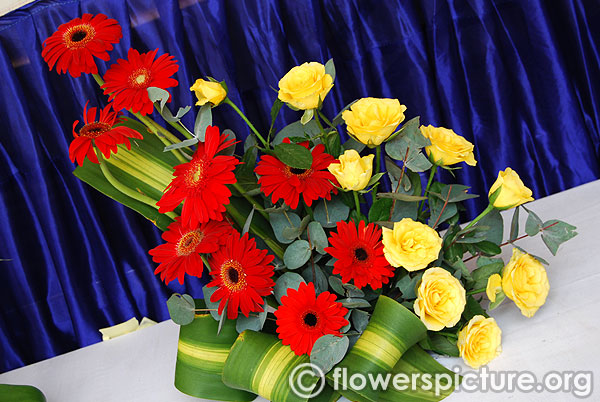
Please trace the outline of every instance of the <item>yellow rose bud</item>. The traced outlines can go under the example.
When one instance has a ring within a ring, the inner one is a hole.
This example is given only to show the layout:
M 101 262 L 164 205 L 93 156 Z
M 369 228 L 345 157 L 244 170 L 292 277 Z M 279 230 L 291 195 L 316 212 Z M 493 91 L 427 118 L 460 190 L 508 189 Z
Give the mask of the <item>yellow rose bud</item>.
M 488 281 L 486 289 L 486 293 L 488 297 L 491 302 L 495 302 L 496 298 L 496 296 L 502 289 L 502 279 L 500 275 L 498 274 L 492 274 L 488 279 Z
M 359 141 L 371 147 L 378 146 L 388 138 L 405 118 L 404 112 L 407 108 L 396 99 L 369 98 L 358 99 L 350 108 L 342 113 L 342 117 L 346 124 L 349 133 Z
M 372 154 L 362 157 L 359 154 L 356 150 L 351 149 L 344 152 L 344 154 L 339 157 L 339 163 L 333 163 L 328 166 L 328 170 L 335 176 L 341 187 L 347 190 L 359 191 L 365 188 L 371 179 L 373 166 L 374 155 Z
M 464 310 L 466 303 L 466 293 L 460 281 L 443 268 L 434 267 L 426 270 L 423 275 L 417 291 L 417 298 L 414 304 L 414 310 L 428 330 L 435 331 L 441 330 L 445 327 L 452 327 L 458 323 Z
M 530 255 L 522 252 L 518 249 L 514 247 L 512 256 L 507 265 L 503 268 L 502 275 L 502 288 L 507 297 L 512 300 L 526 317 L 532 317 L 541 306 L 545 303 L 550 287 L 545 268 L 539 261 Z
M 431 156 L 437 165 L 449 166 L 457 163 L 464 162 L 471 166 L 476 166 L 476 161 L 473 152 L 474 146 L 463 137 L 455 133 L 453 130 L 442 127 L 436 127 L 429 125 L 420 127 L 421 133 L 431 141 L 431 145 L 424 148 L 426 153 Z
M 393 229 L 383 228 L 382 240 L 384 247 L 384 254 L 388 262 L 395 267 L 402 267 L 409 271 L 415 271 L 425 268 L 428 264 L 437 259 L 442 246 L 442 240 L 437 231 L 426 225 L 408 218 L 405 218 L 400 221 L 394 223 Z
M 534 200 L 532 196 L 532 191 L 524 185 L 518 174 L 513 170 L 508 167 L 503 171 L 499 171 L 497 179 L 490 189 L 488 196 L 491 196 L 501 185 L 502 187 L 498 196 L 492 205 L 498 209 L 509 209 Z
M 501 330 L 493 318 L 486 318 L 481 315 L 475 315 L 468 323 L 458 334 L 457 346 L 460 354 L 466 364 L 475 369 L 490 362 L 500 354 L 502 350 L 501 345 Z
M 221 84 L 217 82 L 208 81 L 201 79 L 197 79 L 195 83 L 190 87 L 190 91 L 194 91 L 198 100 L 196 105 L 201 106 L 205 105 L 207 103 L 212 103 L 213 105 L 217 105 L 221 103 L 227 96 L 227 92 Z
M 278 98 L 282 101 L 300 110 L 314 109 L 318 107 L 320 98 L 322 102 L 333 86 L 333 77 L 325 73 L 325 68 L 323 64 L 316 62 L 310 62 L 292 68 L 279 82 L 279 87 Z

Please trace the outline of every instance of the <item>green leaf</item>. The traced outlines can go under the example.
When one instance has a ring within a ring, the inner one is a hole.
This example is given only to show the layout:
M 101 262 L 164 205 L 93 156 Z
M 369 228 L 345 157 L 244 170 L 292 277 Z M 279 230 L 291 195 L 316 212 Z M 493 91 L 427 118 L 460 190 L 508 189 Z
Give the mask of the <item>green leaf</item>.
M 426 200 L 427 198 L 428 197 L 412 195 L 401 193 L 379 193 L 376 195 L 380 198 L 385 198 L 394 199 L 407 202 L 418 202 L 422 200 Z
M 313 271 L 312 266 L 309 266 L 302 271 L 302 276 L 307 283 L 313 282 L 315 287 L 316 293 L 317 295 L 325 291 L 327 291 L 328 287 L 328 283 L 327 276 L 319 266 L 315 264 L 314 268 L 315 278 L 313 281 Z
M 385 148 L 388 155 L 392 158 L 398 160 L 404 160 L 406 156 L 406 167 L 415 172 L 421 172 L 431 168 L 432 164 L 420 151 L 420 149 L 431 144 L 429 140 L 422 135 L 418 127 L 418 116 L 404 125 L 399 131 L 397 135 L 386 143 Z
M 292 270 L 300 268 L 303 265 L 309 260 L 311 254 L 311 250 L 309 244 L 306 240 L 296 240 L 286 248 L 283 258 L 284 259 L 284 263 L 287 268 Z
M 252 222 L 252 217 L 253 219 L 255 209 L 254 205 L 253 205 L 250 213 L 247 218 L 242 230 L 242 234 L 245 234 L 249 232 L 250 226 Z
M 418 344 L 425 349 L 430 350 L 436 353 L 447 356 L 458 357 L 460 356 L 458 348 L 455 340 L 451 340 L 447 337 L 433 332 L 428 332 L 428 337 L 424 340 Z
M 511 226 L 509 238 L 509 241 L 514 241 L 519 235 L 519 221 L 520 209 L 518 205 L 513 212 L 513 216 L 511 222 Z
M 333 81 L 335 81 L 336 75 L 336 71 L 334 63 L 333 58 L 332 58 L 328 60 L 325 65 L 325 73 L 331 76 Z
M 287 294 L 288 289 L 292 289 L 297 290 L 301 283 L 306 283 L 302 276 L 294 272 L 287 272 L 283 274 L 276 280 L 275 285 L 273 292 L 275 297 L 277 301 L 281 304 L 281 297 Z
M 331 287 L 337 294 L 341 295 L 345 295 L 346 292 L 343 286 L 343 282 L 342 281 L 338 276 L 332 275 L 328 278 L 329 283 Z
M 272 142 L 275 145 L 282 143 L 283 139 L 293 137 L 313 137 L 320 134 L 320 129 L 314 120 L 312 120 L 304 126 L 300 121 L 294 122 L 286 126 L 281 130 L 276 135 Z
M 313 109 L 306 109 L 303 114 L 300 120 L 300 121 L 302 125 L 306 125 L 308 123 L 313 119 L 315 110 Z
M 338 158 L 342 153 L 342 148 L 339 135 L 336 131 L 332 131 L 328 133 L 325 139 L 326 144 L 327 152 L 336 158 Z
M 411 277 L 408 273 L 397 282 L 396 286 L 402 294 L 403 299 L 407 300 L 409 299 L 413 299 L 417 297 L 416 293 L 416 289 L 419 282 L 421 280 L 422 274 L 419 274 L 411 278 Z
M 310 360 L 312 364 L 320 368 L 323 373 L 327 373 L 338 363 L 342 360 L 348 350 L 349 344 L 348 337 L 344 336 L 339 337 L 334 335 L 329 334 L 318 338 L 314 344 L 310 354 Z
M 319 222 L 313 221 L 308 224 L 308 233 L 310 233 L 310 240 L 312 244 L 315 248 L 318 253 L 323 254 L 327 254 L 324 250 L 328 245 L 328 240 L 324 230 L 322 226 Z
M 486 287 L 488 282 L 489 277 L 494 274 L 500 274 L 504 266 L 502 259 L 498 262 L 494 262 L 480 267 L 476 269 L 472 272 L 472 277 L 473 283 L 470 287 L 474 289 L 478 289 Z
M 271 108 L 270 114 L 271 120 L 271 126 L 270 124 L 271 129 L 271 131 L 273 127 L 276 119 L 281 109 L 284 104 L 284 102 L 282 101 L 277 97 L 274 102 Z M 248 136 L 253 138 L 255 138 L 252 136 Z
M 206 130 L 208 126 L 212 125 L 212 106 L 208 103 L 201 107 L 198 113 L 195 121 L 194 130 L 194 136 L 200 141 L 205 142 L 205 136 Z
M 368 218 L 369 222 L 386 221 L 390 218 L 390 210 L 394 200 L 387 198 L 382 198 L 375 201 L 372 205 L 370 209 L 368 214 Z
M 501 253 L 502 251 L 500 247 L 496 244 L 489 241 L 484 241 L 482 242 L 473 244 L 473 246 L 484 254 L 491 255 L 496 255 Z
M 471 320 L 475 315 L 481 315 L 488 318 L 488 315 L 477 300 L 470 294 L 466 299 L 466 305 L 463 314 L 464 319 L 467 321 Z
M 556 255 L 558 249 L 561 244 L 569 240 L 577 235 L 576 227 L 562 221 L 556 220 L 550 220 L 543 223 L 544 230 L 542 230 L 542 239 L 547 247 L 553 255 Z
M 314 218 L 325 228 L 332 228 L 336 226 L 337 222 L 344 221 L 348 218 L 351 209 L 345 204 L 343 202 L 340 197 L 332 197 L 332 201 L 320 200 L 314 210 Z
M 548 262 L 544 259 L 543 258 L 536 255 L 530 253 L 525 250 L 522 247 L 515 245 L 512 246 L 518 249 L 522 252 L 530 255 L 542 263 L 542 264 L 549 265 L 549 262 Z
M 464 278 L 466 280 L 471 280 L 471 273 L 466 266 L 462 259 L 463 258 L 459 258 L 455 261 L 450 263 L 450 265 L 454 270 L 455 271 L 454 276 L 458 279 Z
M 526 223 L 526 227 L 525 232 L 526 230 L 527 235 L 532 237 L 539 233 L 543 226 L 543 222 L 542 221 L 534 212 L 529 210 L 525 208 L 528 213 L 528 217 Z
M 192 139 L 187 139 L 178 143 L 172 144 L 163 148 L 163 152 L 168 152 L 175 149 L 178 149 L 192 146 L 198 143 L 200 141 L 196 138 L 190 138 Z
M 268 305 L 265 300 L 263 307 L 263 311 L 258 313 L 252 313 L 247 317 L 242 314 L 239 315 L 236 321 L 236 329 L 239 334 L 248 329 L 255 331 L 261 331 L 263 327 L 267 317 L 268 312 L 267 309 Z
M 494 209 L 481 219 L 474 227 L 485 227 L 489 228 L 485 231 L 483 239 L 498 245 L 502 243 L 504 227 L 503 220 L 502 216 L 498 210 Z
M 354 309 L 353 311 L 352 309 L 351 320 L 355 330 L 361 333 L 364 331 L 367 326 L 369 322 L 369 317 L 370 317 L 368 313 L 362 310 L 356 309 Z
M 371 186 L 378 182 L 385 173 L 386 172 L 381 172 L 372 176 L 370 180 L 367 185 L 367 186 Z
M 282 236 L 286 239 L 292 241 L 299 237 L 302 234 L 306 228 L 310 220 L 310 215 L 309 217 L 308 215 L 303 218 L 298 227 L 292 227 L 294 228 L 288 227 L 284 228 L 282 232 Z
M 289 239 L 283 236 L 284 231 L 285 231 L 289 228 L 294 229 L 300 227 L 301 223 L 301 219 L 297 214 L 290 212 L 276 212 L 272 213 L 269 213 L 269 221 L 271 225 L 276 238 L 280 243 L 287 244 L 291 243 L 294 239 Z
M 342 303 L 343 306 L 349 309 L 358 308 L 367 308 L 371 307 L 370 303 L 367 301 L 363 299 L 355 298 L 344 298 L 346 299 L 341 299 L 336 301 Z
M 291 143 L 290 144 L 282 143 L 275 146 L 274 149 L 275 156 L 283 163 L 293 168 L 302 169 L 311 169 L 313 159 L 310 150 L 300 145 Z
M 444 208 L 444 202 L 439 199 L 432 196 L 429 199 L 431 214 L 428 223 L 432 227 L 437 220 L 437 225 L 439 225 L 451 218 L 458 213 L 457 205 L 454 203 L 448 203 Z
M 190 296 L 186 294 L 182 295 L 175 293 L 167 300 L 167 305 L 170 316 L 174 323 L 181 325 L 185 325 L 189 324 L 194 321 L 195 313 L 195 304 L 194 299 Z
M 218 312 L 219 301 L 213 302 L 210 300 L 213 294 L 218 288 L 216 287 L 211 287 L 203 286 L 202 290 L 204 299 L 207 309 L 210 309 L 210 313 L 214 320 L 220 321 L 221 317 Z
M 467 193 L 469 186 L 458 184 L 452 184 L 448 185 L 444 185 L 439 194 L 437 193 L 434 194 L 444 202 L 447 198 L 449 202 L 460 202 L 465 200 L 480 197 L 476 194 L 471 194 Z

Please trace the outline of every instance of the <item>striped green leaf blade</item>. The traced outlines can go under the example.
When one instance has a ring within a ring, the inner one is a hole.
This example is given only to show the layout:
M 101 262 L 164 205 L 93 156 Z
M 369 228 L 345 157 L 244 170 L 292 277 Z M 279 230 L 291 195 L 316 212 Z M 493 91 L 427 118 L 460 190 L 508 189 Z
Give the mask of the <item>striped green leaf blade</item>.
M 449 396 L 460 382 L 460 376 L 445 367 L 439 363 L 418 345 L 415 345 L 407 351 L 393 369 L 391 373 L 393 377 L 399 374 L 404 374 L 408 378 L 416 380 L 416 384 L 411 383 L 408 389 L 404 390 L 397 390 L 393 387 L 389 387 L 386 391 L 379 393 L 379 401 L 393 402 L 400 401 L 412 402 L 431 401 L 439 401 Z M 427 383 L 423 374 L 427 373 L 432 374 L 431 383 Z
M 22 385 L 0 384 L 0 401 L 5 402 L 46 402 L 46 399 L 44 395 L 38 388 L 28 385 Z
M 164 190 L 172 179 L 173 166 L 178 164 L 177 159 L 170 153 L 163 153 L 164 145 L 156 136 L 142 130 L 136 125 L 132 127 L 138 128 L 144 136 L 144 140 L 133 142 L 131 151 L 121 145 L 116 154 L 112 154 L 107 161 L 109 169 L 113 176 L 123 184 L 144 194 L 156 200 L 160 199 Z M 100 169 L 100 165 L 92 163 L 86 159 L 83 165 L 75 168 L 74 175 L 99 191 L 120 203 L 138 212 L 164 230 L 172 221 L 169 217 L 158 213 L 157 208 L 144 204 L 125 195 L 113 187 L 106 179 Z M 128 124 L 133 124 L 130 120 Z
M 416 315 L 394 300 L 385 296 L 380 296 L 378 300 L 370 321 L 363 333 L 344 359 L 331 371 L 327 375 L 327 381 L 345 397 L 353 401 L 378 401 L 380 390 L 374 389 L 368 386 L 361 390 L 355 390 L 345 389 L 341 379 L 334 376 L 335 368 L 345 370 L 349 379 L 355 372 L 365 376 L 386 375 L 391 372 L 406 351 L 426 336 L 426 328 Z
M 303 387 L 309 393 L 317 384 L 319 377 L 311 375 L 302 375 L 304 368 L 294 369 L 305 363 L 308 371 L 309 359 L 307 355 L 297 356 L 288 346 L 284 346 L 278 338 L 273 335 L 247 330 L 241 333 L 231 349 L 223 370 L 223 382 L 230 387 L 241 389 L 255 393 L 271 401 L 284 402 L 307 402 L 307 397 L 303 398 L 294 393 L 290 384 L 300 380 Z
M 255 399 L 256 395 L 245 391 L 228 387 L 223 383 L 221 378 L 224 365 L 231 347 L 238 336 L 235 326 L 235 320 L 226 320 L 219 335 L 217 335 L 218 322 L 214 320 L 210 314 L 196 316 L 195 320 L 190 324 L 180 327 L 180 332 L 175 373 L 175 387 L 182 392 L 195 397 L 221 401 L 251 401 Z M 204 301 L 196 300 L 196 308 L 205 308 Z

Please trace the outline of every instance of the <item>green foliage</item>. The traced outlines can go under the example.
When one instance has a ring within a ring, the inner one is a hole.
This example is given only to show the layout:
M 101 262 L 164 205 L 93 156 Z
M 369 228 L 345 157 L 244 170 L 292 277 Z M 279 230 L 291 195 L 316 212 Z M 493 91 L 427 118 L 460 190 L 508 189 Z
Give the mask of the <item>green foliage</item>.
M 274 155 L 283 163 L 293 168 L 300 169 L 311 169 L 313 159 L 310 150 L 300 145 L 292 143 L 288 144 L 286 143 L 282 143 L 274 146 Z
M 293 229 L 300 227 L 301 223 L 300 217 L 296 214 L 292 212 L 276 212 L 272 213 L 269 213 L 269 221 L 272 227 L 274 234 L 276 238 L 280 243 L 287 244 L 291 243 L 294 240 L 286 237 L 285 238 L 283 234 L 288 228 Z
M 349 345 L 348 337 L 344 336 L 340 337 L 333 335 L 324 335 L 318 339 L 314 344 L 310 354 L 310 362 L 321 369 L 323 373 L 327 373 L 338 363 L 343 359 L 348 349 Z
M 323 254 L 327 254 L 324 250 L 328 245 L 328 240 L 324 230 L 322 226 L 319 222 L 313 221 L 308 224 L 308 232 L 310 235 L 310 241 L 312 245 L 318 253 Z
M 434 332 L 428 332 L 428 336 L 418 344 L 423 348 L 427 350 L 430 350 L 436 353 L 443 355 L 455 357 L 459 357 L 460 356 L 458 348 L 456 344 L 456 340 L 452 339 Z
M 181 295 L 175 292 L 167 301 L 167 305 L 170 316 L 174 323 L 181 325 L 185 325 L 189 324 L 194 320 L 195 314 L 195 303 L 193 298 L 189 295 L 185 294 Z
M 309 260 L 311 253 L 311 249 L 308 242 L 305 240 L 296 240 L 286 248 L 285 252 L 283 257 L 285 266 L 289 269 L 294 270 L 299 268 L 305 264 Z
M 543 241 L 552 254 L 556 255 L 558 249 L 561 244 L 569 240 L 577 235 L 576 227 L 562 221 L 556 220 L 550 220 L 543 223 L 542 237 Z
M 337 222 L 344 221 L 348 218 L 351 209 L 338 197 L 332 197 L 332 201 L 319 200 L 314 210 L 314 218 L 325 228 L 331 228 L 335 227 Z
M 288 289 L 292 289 L 297 290 L 301 283 L 306 283 L 302 276 L 294 272 L 287 272 L 283 274 L 276 280 L 274 290 L 273 292 L 277 302 L 281 304 L 281 297 L 287 294 Z
M 302 271 L 302 276 L 306 282 L 314 282 L 315 290 L 317 295 L 328 290 L 328 281 L 327 276 L 324 272 L 318 265 L 314 264 L 314 273 L 315 277 L 313 277 L 313 268 L 311 264 Z
M 267 309 L 268 306 L 266 302 L 263 305 L 263 311 L 258 313 L 252 313 L 247 317 L 241 314 L 238 317 L 236 321 L 236 329 L 238 333 L 242 333 L 245 330 L 261 331 L 265 323 L 268 314 Z

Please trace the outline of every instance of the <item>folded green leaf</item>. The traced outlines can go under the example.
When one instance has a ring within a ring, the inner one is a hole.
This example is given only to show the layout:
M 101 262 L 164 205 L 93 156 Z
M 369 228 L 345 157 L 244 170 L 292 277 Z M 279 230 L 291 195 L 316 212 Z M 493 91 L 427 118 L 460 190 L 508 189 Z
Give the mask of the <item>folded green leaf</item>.
M 306 148 L 300 145 L 291 143 L 290 144 L 282 143 L 275 146 L 274 149 L 275 156 L 283 163 L 294 169 L 306 170 L 311 168 L 312 162 L 313 160 L 311 152 Z

